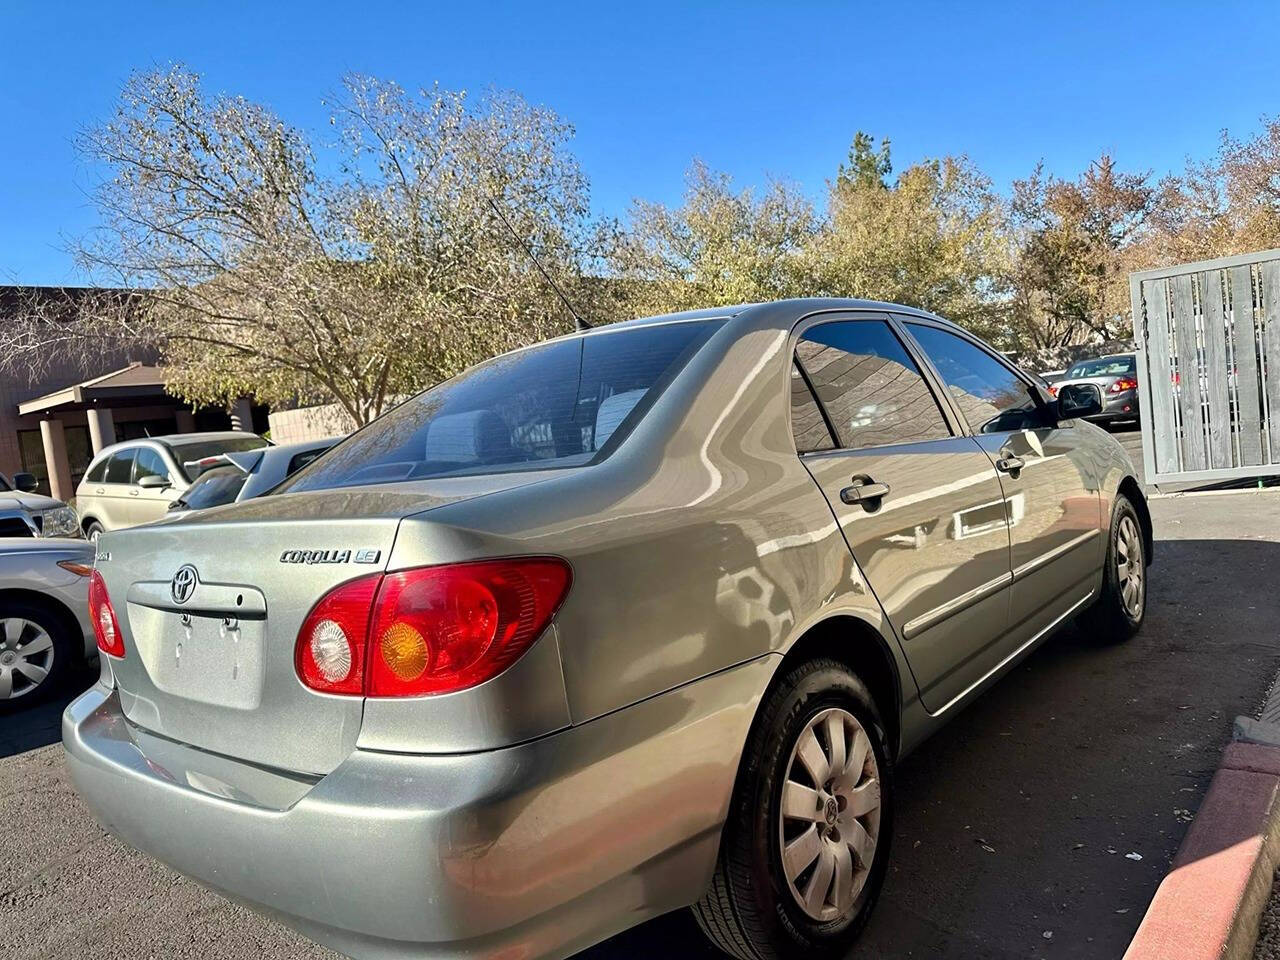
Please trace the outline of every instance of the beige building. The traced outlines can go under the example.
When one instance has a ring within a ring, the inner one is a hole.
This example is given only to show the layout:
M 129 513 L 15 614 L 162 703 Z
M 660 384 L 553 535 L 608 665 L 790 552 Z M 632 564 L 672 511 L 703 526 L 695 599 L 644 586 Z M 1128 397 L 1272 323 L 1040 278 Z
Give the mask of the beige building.
M 53 360 L 27 375 L 0 375 L 0 472 L 6 476 L 25 471 L 37 476 L 40 490 L 60 499 L 69 499 L 95 453 L 111 443 L 139 437 L 208 430 L 243 429 L 260 432 L 268 428 L 267 411 L 243 398 L 230 410 L 191 407 L 166 393 L 163 369 L 154 365 L 155 355 L 144 349 L 105 351 L 91 362 Z M 88 291 L 64 288 L 30 288 L 0 287 L 0 337 L 6 318 L 34 295 L 73 301 Z

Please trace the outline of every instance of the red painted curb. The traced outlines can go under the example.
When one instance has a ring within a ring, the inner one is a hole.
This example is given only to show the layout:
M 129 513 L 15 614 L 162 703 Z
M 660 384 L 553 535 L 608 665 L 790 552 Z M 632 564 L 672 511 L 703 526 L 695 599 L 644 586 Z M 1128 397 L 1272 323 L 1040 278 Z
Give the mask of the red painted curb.
M 1270 891 L 1280 846 L 1280 748 L 1244 743 L 1231 743 L 1224 751 L 1222 762 L 1165 879 L 1161 883 L 1136 934 L 1124 956 L 1126 960 L 1249 960 L 1256 942 L 1261 913 Z

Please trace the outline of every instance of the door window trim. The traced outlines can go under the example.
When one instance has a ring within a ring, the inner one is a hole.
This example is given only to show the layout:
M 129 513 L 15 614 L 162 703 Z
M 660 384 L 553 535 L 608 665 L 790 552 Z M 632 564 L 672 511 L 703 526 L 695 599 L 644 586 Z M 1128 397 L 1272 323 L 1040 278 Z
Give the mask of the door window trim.
M 803 316 L 793 325 L 788 345 L 789 361 L 799 370 L 826 424 L 834 445 L 829 449 L 796 454 L 801 457 L 819 457 L 842 453 L 851 453 L 950 440 L 958 436 L 971 435 L 964 421 L 956 415 L 949 398 L 940 401 L 940 380 L 931 364 L 922 363 L 918 345 L 900 330 L 893 315 L 882 311 L 851 311 L 850 310 L 820 311 Z M 878 321 L 884 323 L 913 361 L 940 413 L 950 435 L 926 440 L 906 440 L 860 447 L 846 447 L 842 445 L 828 410 L 814 388 L 809 374 L 797 353 L 798 343 L 808 331 L 817 326 L 840 322 L 863 322 Z M 794 445 L 794 429 L 792 425 L 790 398 L 788 394 L 787 401 L 787 420 Z

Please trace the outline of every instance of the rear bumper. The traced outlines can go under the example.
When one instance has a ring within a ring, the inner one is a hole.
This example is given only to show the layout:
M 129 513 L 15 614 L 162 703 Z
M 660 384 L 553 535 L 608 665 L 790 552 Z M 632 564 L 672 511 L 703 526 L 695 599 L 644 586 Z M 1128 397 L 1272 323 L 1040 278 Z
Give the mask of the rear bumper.
M 316 781 L 252 767 L 148 735 L 124 720 L 115 692 L 98 684 L 69 706 L 63 718 L 64 747 L 74 782 L 102 823 L 118 837 L 208 885 L 355 957 L 563 957 L 639 921 L 697 900 L 710 878 L 743 742 L 776 660 L 768 656 L 561 733 L 515 747 L 472 754 L 417 756 L 357 750 L 332 773 Z
M 1139 418 L 1139 404 L 1137 390 L 1131 390 L 1117 394 L 1103 393 L 1103 408 L 1100 413 L 1087 418 L 1092 422 L 1127 420 L 1135 420 Z

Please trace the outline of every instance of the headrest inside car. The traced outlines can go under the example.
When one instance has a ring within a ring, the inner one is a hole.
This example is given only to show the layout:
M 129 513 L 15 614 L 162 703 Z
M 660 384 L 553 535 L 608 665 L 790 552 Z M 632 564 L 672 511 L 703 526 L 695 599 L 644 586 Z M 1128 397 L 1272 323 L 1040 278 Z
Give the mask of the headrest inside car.
M 638 389 L 612 395 L 600 403 L 597 411 L 594 441 L 594 449 L 599 450 L 607 443 L 612 434 L 645 394 L 646 389 Z

